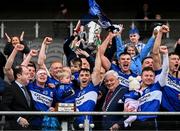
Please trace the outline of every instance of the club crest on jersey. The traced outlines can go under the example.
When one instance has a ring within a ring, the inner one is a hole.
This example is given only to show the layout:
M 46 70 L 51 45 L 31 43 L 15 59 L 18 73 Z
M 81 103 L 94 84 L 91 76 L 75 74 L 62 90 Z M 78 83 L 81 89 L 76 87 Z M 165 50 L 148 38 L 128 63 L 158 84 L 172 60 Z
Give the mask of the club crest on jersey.
M 48 91 L 43 91 L 44 96 L 45 95 L 48 95 Z
M 53 97 L 53 92 L 50 92 L 50 96 Z
M 149 93 L 150 91 L 151 90 L 147 88 L 146 90 L 145 88 L 145 94 Z

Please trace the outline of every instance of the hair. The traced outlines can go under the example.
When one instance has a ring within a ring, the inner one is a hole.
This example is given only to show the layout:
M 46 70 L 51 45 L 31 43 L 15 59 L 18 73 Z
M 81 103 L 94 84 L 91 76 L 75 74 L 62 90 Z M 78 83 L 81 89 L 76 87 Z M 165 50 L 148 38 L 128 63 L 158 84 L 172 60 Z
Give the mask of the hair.
M 110 70 L 106 72 L 104 76 L 104 80 L 109 74 L 110 76 L 110 74 L 114 76 L 118 79 L 119 79 L 119 77 L 118 73 L 113 70 Z
M 17 78 L 17 74 L 22 74 L 23 70 L 22 66 L 23 68 L 22 64 L 21 66 L 17 66 L 13 68 L 13 73 L 15 81 Z M 24 67 L 25 67 L 25 66 L 24 65 Z
M 85 72 L 89 72 L 90 74 L 90 69 L 86 68 L 81 68 L 81 71 L 80 69 L 79 73 L 83 71 Z
M 151 58 L 149 59 L 153 59 L 153 57 L 152 56 L 148 56 L 146 57 L 142 60 L 142 64 L 143 64 L 145 60 Z
M 180 56 L 175 52 L 170 52 L 168 55 L 169 57 L 173 55 L 175 55 Z
M 155 73 L 152 67 L 144 67 L 142 71 L 142 73 L 145 71 L 153 71 L 151 72 Z
M 125 52 L 120 53 L 119 58 L 123 55 L 129 55 L 131 58 L 131 55 L 127 52 L 123 51 Z
M 67 77 L 71 75 L 68 71 L 61 71 L 63 72 L 58 72 L 57 75 L 58 79 L 60 80 L 65 77 Z
M 75 58 L 71 60 L 70 63 L 72 63 L 74 65 L 79 65 L 80 68 L 82 65 L 82 60 L 79 58 Z
M 124 50 L 124 52 L 125 52 L 129 53 L 127 51 L 129 47 L 130 47 L 134 48 L 136 56 L 138 53 L 139 53 L 137 49 L 133 43 L 129 44 L 128 43 Z
M 51 65 L 55 63 L 61 63 L 61 64 L 63 63 L 59 60 L 55 60 L 51 62 Z
M 17 38 L 20 42 L 21 43 L 19 36 L 12 36 L 11 39 L 11 43 L 13 38 Z
M 50 67 L 50 71 L 51 69 L 53 64 L 56 63 L 61 63 L 61 64 L 63 63 L 59 60 L 55 60 L 51 62 Z
M 36 71 L 37 68 L 36 67 L 35 63 L 32 61 L 31 60 L 28 64 L 28 67 L 34 67 L 35 71 Z

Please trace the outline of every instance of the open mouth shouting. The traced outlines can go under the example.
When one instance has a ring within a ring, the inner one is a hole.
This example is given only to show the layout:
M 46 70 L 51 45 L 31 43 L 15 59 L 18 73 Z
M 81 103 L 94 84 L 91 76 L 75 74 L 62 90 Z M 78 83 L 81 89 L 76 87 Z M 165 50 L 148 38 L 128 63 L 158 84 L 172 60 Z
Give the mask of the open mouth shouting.
M 174 71 L 178 71 L 179 67 L 179 64 L 175 64 L 174 67 Z
M 129 64 L 127 63 L 123 64 L 122 65 L 122 70 L 126 71 L 129 70 Z

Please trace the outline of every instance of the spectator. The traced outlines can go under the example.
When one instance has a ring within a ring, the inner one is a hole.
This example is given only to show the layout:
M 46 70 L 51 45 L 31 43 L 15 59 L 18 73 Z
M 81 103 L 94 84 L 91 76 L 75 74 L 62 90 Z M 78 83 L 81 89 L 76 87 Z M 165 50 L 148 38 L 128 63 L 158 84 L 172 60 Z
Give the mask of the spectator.
M 155 18 L 154 17 L 150 4 L 146 1 L 145 2 L 144 0 L 143 5 L 141 5 L 140 10 L 137 12 L 136 19 L 142 19 L 145 21 L 140 21 L 139 23 L 139 27 L 138 27 L 140 30 L 141 37 L 142 39 L 147 38 L 151 35 L 150 34 L 151 30 L 149 30 L 151 25 L 151 22 L 147 20 Z
M 13 50 L 15 46 L 15 45 L 20 44 L 21 44 L 25 47 L 24 48 L 23 50 L 18 52 L 13 63 L 13 67 L 14 67 L 21 64 L 22 63 L 24 59 L 24 55 L 28 54 L 30 51 L 30 50 L 26 43 L 23 41 L 24 33 L 23 31 L 20 37 L 16 36 L 13 36 L 11 39 L 7 34 L 6 32 L 5 35 L 7 39 L 7 43 L 4 48 L 4 54 L 8 56 L 9 57 Z
M 167 22 L 162 20 L 162 15 L 160 13 L 156 13 L 154 17 L 155 21 L 156 19 L 157 21 L 152 22 L 151 29 L 153 29 L 153 28 L 158 26 L 167 25 Z
M 54 37 L 56 38 L 58 37 L 62 37 L 62 35 L 64 36 L 69 35 L 68 32 L 68 28 L 67 28 L 69 23 L 65 21 L 54 21 L 53 24 Z M 58 4 L 57 10 L 56 10 L 54 19 L 68 19 L 69 17 L 69 11 L 67 7 L 66 6 L 65 1 L 61 0 L 60 1 Z M 66 34 L 62 34 L 60 35 L 61 32 L 63 32 Z M 62 30 L 64 31 L 61 31 Z
M 136 28 L 132 28 L 134 29 L 130 29 L 129 32 L 129 37 L 130 43 L 127 43 L 127 45 L 130 44 L 134 44 L 137 49 L 138 53 L 140 53 L 144 47 L 146 45 L 140 41 L 140 34 L 138 29 Z
M 154 31 L 151 38 L 150 38 L 145 46 L 144 45 L 145 44 L 139 43 L 138 44 L 138 39 L 136 38 L 131 38 L 131 36 L 134 37 L 138 37 L 135 35 L 139 35 L 135 33 L 130 34 L 130 39 L 135 43 L 128 43 L 125 48 L 124 45 L 122 43 L 121 37 L 116 38 L 116 40 L 119 39 L 117 43 L 118 47 L 119 45 L 117 53 L 118 54 L 122 53 L 122 51 L 128 52 L 131 56 L 132 60 L 131 62 L 131 66 L 130 69 L 131 69 L 133 73 L 140 75 L 142 70 L 142 64 L 141 64 L 143 59 L 146 57 L 147 57 L 151 50 L 154 44 L 155 38 L 156 36 L 155 31 Z M 136 36 L 133 36 L 134 35 Z M 134 40 L 135 39 L 137 40 Z M 143 45 L 143 48 L 142 46 Z

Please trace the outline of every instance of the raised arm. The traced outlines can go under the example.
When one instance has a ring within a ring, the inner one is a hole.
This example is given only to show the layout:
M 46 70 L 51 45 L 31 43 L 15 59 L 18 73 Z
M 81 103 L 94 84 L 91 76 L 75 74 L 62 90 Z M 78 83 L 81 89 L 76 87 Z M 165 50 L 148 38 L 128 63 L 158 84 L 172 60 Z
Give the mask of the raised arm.
M 6 39 L 7 37 L 7 42 L 10 43 L 11 41 L 11 39 L 7 33 L 5 33 Z
M 26 66 L 28 66 L 29 61 L 30 63 L 31 58 L 37 56 L 38 54 L 38 50 L 32 49 L 25 59 L 24 60 L 21 65 Z
M 18 51 L 22 51 L 24 48 L 24 46 L 20 44 L 17 44 L 13 50 L 10 56 L 9 56 L 5 65 L 5 73 L 7 77 L 10 82 L 14 80 L 13 71 L 12 66 L 15 58 Z
M 90 71 L 92 72 L 95 65 L 95 58 L 92 56 L 88 54 L 90 53 L 86 53 L 88 52 L 79 48 L 74 52 L 78 55 L 82 55 L 85 56 L 90 65 Z
M 160 48 L 162 37 L 163 33 L 165 33 L 169 32 L 169 27 L 165 25 L 163 25 L 158 32 L 157 36 L 155 40 L 155 44 L 154 44 L 152 53 L 153 57 L 154 64 L 153 67 L 154 65 L 154 70 L 159 70 L 161 67 L 161 58 L 159 50 Z
M 92 77 L 92 81 L 95 86 L 99 84 L 101 80 L 101 76 L 100 78 L 101 74 L 100 76 L 101 64 L 100 51 L 99 47 L 98 50 L 96 54 L 95 65 L 94 70 L 93 68 L 93 72 L 91 76 Z
M 47 45 L 48 45 L 52 42 L 52 38 L 50 37 L 45 37 L 42 43 L 38 58 L 38 63 L 39 67 L 42 67 L 43 69 L 43 65 L 46 57 L 45 51 L 47 47 Z
M 168 77 L 169 67 L 169 62 L 168 51 L 167 46 L 162 46 L 160 47 L 160 51 L 163 55 L 163 58 L 162 71 L 159 76 L 158 79 L 159 82 L 162 87 L 166 85 L 167 77 Z
M 155 43 L 155 39 L 157 35 L 156 31 L 157 33 L 157 31 L 155 28 L 152 34 L 152 35 L 148 41 L 145 45 L 143 49 L 141 50 L 140 54 L 140 58 L 141 62 L 146 56 L 147 58 L 147 56 L 150 52 L 153 47 L 154 43 Z
M 104 54 L 107 48 L 110 41 L 110 39 L 111 41 L 114 36 L 114 34 L 110 32 L 109 32 L 108 36 L 106 38 L 103 42 L 102 45 L 100 45 L 99 49 L 100 47 L 100 56 L 102 64 L 103 67 L 106 71 L 110 69 L 111 63 L 108 59 Z
M 116 38 L 115 36 L 116 44 L 117 52 L 116 50 L 117 54 L 116 52 L 116 58 L 119 59 L 119 55 L 123 52 L 124 52 L 125 46 L 122 40 L 121 33 L 122 35 L 122 32 L 124 29 L 122 24 L 119 25 L 119 30 L 120 31 L 116 32 Z
M 20 36 L 20 41 L 23 41 L 24 37 L 24 32 L 23 30 Z

